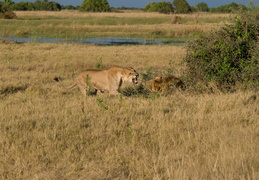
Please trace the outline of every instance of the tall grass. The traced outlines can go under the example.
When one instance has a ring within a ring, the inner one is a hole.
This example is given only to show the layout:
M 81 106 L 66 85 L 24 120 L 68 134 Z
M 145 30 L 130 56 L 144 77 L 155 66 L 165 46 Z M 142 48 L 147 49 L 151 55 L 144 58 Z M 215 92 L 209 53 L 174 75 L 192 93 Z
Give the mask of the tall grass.
M 126 46 L 112 47 L 73 45 L 45 44 L 15 44 L 1 41 L 0 66 L 1 73 L 0 80 L 0 179 L 7 179 L 255 179 L 259 179 L 258 135 L 259 127 L 258 116 L 258 92 L 240 91 L 229 94 L 216 93 L 196 95 L 190 92 L 175 92 L 168 96 L 159 95 L 126 97 L 110 97 L 105 94 L 94 97 L 83 98 L 78 90 L 65 91 L 52 80 L 56 76 L 62 77 L 65 84 L 70 84 L 78 73 L 87 68 L 93 68 L 102 58 L 102 64 L 104 68 L 114 64 L 134 67 L 140 74 L 151 70 L 151 77 L 171 72 L 178 76 L 184 75 L 185 66 L 181 63 L 186 51 L 183 47 L 161 46 Z M 80 109 L 84 106 L 84 112 Z M 123 88 L 130 85 L 126 84 Z
M 219 15 L 198 13 L 190 15 L 178 15 L 181 19 L 181 24 L 173 24 L 172 20 L 175 15 L 167 15 L 155 13 L 143 13 L 138 12 L 122 13 L 86 13 L 74 11 L 48 12 L 18 12 L 16 13 L 20 20 L 0 20 L 1 25 L 0 28 L 0 36 L 19 37 L 25 37 L 29 36 L 38 37 L 67 38 L 77 38 L 100 37 L 113 37 L 156 38 L 191 38 L 196 35 L 202 34 L 211 30 L 212 29 L 216 29 L 220 27 L 224 24 L 230 22 L 229 15 Z

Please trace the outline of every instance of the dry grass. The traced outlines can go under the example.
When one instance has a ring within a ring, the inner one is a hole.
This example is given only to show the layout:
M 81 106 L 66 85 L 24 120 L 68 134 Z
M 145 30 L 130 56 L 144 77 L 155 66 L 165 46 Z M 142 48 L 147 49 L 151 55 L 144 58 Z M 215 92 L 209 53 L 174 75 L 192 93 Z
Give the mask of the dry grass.
M 138 10 L 125 10 L 118 12 L 120 13 L 102 12 L 101 13 L 95 12 L 83 12 L 72 10 L 64 10 L 60 11 L 16 11 L 17 16 L 23 17 L 26 16 L 37 17 L 41 16 L 44 17 L 48 16 L 67 17 L 78 17 L 99 16 L 123 17 L 170 17 L 173 15 L 171 14 L 165 14 L 153 12 L 145 12 Z M 196 12 L 198 13 L 186 14 L 179 14 L 179 16 L 184 17 L 192 17 L 211 18 L 229 18 L 230 15 L 225 13 L 214 13 Z
M 168 15 L 164 14 L 136 11 L 124 11 L 121 13 L 90 13 L 75 11 L 48 12 L 44 11 L 16 11 L 19 20 L 5 21 L 7 20 L 0 20 L 1 25 L 0 28 L 0 36 L 18 37 L 25 37 L 29 36 L 38 37 L 67 38 L 77 38 L 100 37 L 118 37 L 151 38 L 182 39 L 186 40 L 198 35 L 215 30 L 230 22 L 230 14 L 197 13 L 186 15 L 177 15 L 181 19 L 180 24 L 174 24 L 173 20 L 176 15 L 172 14 Z
M 111 47 L 76 45 L 38 44 L 17 44 L 5 42 L 0 42 L 0 67 L 1 72 L 0 81 L 0 96 L 1 100 L 0 111 L 0 179 L 207 179 L 259 179 L 259 164 L 258 149 L 259 131 L 258 92 L 237 92 L 230 94 L 204 94 L 196 95 L 186 92 L 176 92 L 172 95 L 164 96 L 152 95 L 147 98 L 140 96 L 127 98 L 100 96 L 83 98 L 77 90 L 66 92 L 53 81 L 53 77 L 61 76 L 65 79 L 64 83 L 71 84 L 74 76 L 86 68 L 92 68 L 101 62 L 105 68 L 113 64 L 131 66 L 141 73 L 153 67 L 154 76 L 164 73 L 168 67 L 179 76 L 183 75 L 185 69 L 182 60 L 185 54 L 184 47 L 162 46 L 127 46 Z M 85 112 L 80 111 L 84 101 Z M 157 69 L 164 70 L 160 74 Z

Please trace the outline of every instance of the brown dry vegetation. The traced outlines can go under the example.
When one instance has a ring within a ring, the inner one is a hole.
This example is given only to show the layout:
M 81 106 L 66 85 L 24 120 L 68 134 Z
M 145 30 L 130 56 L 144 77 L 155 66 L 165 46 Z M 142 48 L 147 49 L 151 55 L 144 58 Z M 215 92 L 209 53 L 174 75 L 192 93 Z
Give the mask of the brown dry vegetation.
M 140 73 L 144 73 L 150 68 L 153 76 L 166 74 L 166 69 L 170 68 L 177 77 L 184 74 L 185 66 L 181 63 L 186 51 L 183 47 L 163 46 L 103 46 L 44 44 L 31 43 L 27 44 L 18 44 L 1 41 L 0 46 L 0 133 L 0 179 L 205 179 L 259 179 L 259 130 L 258 93 L 249 91 L 226 94 L 221 93 L 196 95 L 190 92 L 176 92 L 168 96 L 152 95 L 147 97 L 137 96 L 125 98 L 102 96 L 83 98 L 78 90 L 70 91 L 65 91 L 52 79 L 56 76 L 61 76 L 67 84 L 72 83 L 74 76 L 86 68 L 93 68 L 101 63 L 105 68 L 113 64 L 133 67 Z M 82 101 L 85 107 L 85 113 L 81 111 Z
M 177 15 L 180 19 L 180 23 L 176 24 L 174 22 L 175 15 L 171 14 L 169 15 L 156 13 L 133 11 L 124 11 L 121 13 L 90 13 L 74 11 L 48 12 L 44 11 L 17 11 L 16 13 L 20 20 L 12 21 L 0 20 L 1 25 L 0 28 L 0 36 L 19 37 L 26 37 L 31 36 L 36 37 L 69 38 L 107 37 L 119 37 L 152 38 L 183 39 L 185 40 L 212 30 L 218 29 L 227 23 L 230 23 L 230 14 L 197 13 L 186 15 Z
M 110 16 L 113 17 L 170 17 L 173 15 L 169 14 L 165 14 L 153 12 L 144 12 L 140 10 L 125 10 L 118 12 L 120 13 L 104 12 L 83 12 L 71 10 L 64 10 L 60 11 L 16 11 L 17 16 L 21 17 L 28 16 L 34 17 L 41 16 L 45 17 L 47 16 L 68 17 L 86 17 L 90 16 L 97 17 L 95 16 L 104 17 Z M 216 13 L 196 12 L 198 13 L 186 14 L 178 14 L 178 16 L 183 17 L 197 17 L 213 19 L 216 18 L 228 18 L 230 15 L 226 13 Z

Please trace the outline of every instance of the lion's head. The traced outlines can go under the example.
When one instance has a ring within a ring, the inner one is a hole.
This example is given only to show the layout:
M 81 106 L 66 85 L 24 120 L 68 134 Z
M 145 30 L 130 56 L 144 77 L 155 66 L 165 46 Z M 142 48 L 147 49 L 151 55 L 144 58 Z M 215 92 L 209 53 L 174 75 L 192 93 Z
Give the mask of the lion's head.
M 155 77 L 155 78 L 151 80 L 146 83 L 147 87 L 153 92 L 166 92 L 170 91 L 175 88 L 179 88 L 183 90 L 184 90 L 184 83 L 178 78 L 173 75 L 168 75 L 170 76 L 162 77 Z
M 127 68 L 123 68 L 122 79 L 122 81 L 126 81 L 131 82 L 135 84 L 139 83 L 138 82 L 138 78 L 139 74 L 134 69 L 130 67 L 125 67 Z

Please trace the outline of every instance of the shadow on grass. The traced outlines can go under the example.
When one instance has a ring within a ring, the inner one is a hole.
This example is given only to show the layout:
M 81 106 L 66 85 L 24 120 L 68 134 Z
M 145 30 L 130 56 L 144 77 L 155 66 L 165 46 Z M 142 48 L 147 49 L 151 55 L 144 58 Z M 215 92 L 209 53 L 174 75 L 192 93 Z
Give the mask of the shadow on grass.
M 28 87 L 28 85 L 10 85 L 6 87 L 0 89 L 0 98 L 2 95 L 2 97 L 17 93 L 23 91 L 25 91 Z

